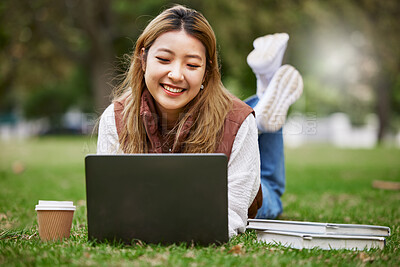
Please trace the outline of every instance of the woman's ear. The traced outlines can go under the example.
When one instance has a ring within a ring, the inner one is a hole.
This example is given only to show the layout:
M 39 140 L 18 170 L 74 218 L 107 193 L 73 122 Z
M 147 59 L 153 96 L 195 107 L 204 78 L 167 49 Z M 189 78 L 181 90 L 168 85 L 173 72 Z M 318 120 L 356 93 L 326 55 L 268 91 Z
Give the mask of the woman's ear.
M 212 67 L 212 62 L 210 59 L 208 63 L 210 65 L 208 66 L 207 64 L 203 78 L 203 82 L 202 80 L 203 84 L 206 80 L 208 73 L 209 75 L 210 70 L 209 69 L 211 65 Z
M 146 68 L 146 57 L 147 57 L 145 48 L 142 48 L 141 51 L 140 55 L 141 59 L 141 63 L 143 72 L 145 72 Z
M 204 73 L 204 74 L 202 82 L 203 84 L 205 82 L 208 74 L 208 70 L 206 69 Z

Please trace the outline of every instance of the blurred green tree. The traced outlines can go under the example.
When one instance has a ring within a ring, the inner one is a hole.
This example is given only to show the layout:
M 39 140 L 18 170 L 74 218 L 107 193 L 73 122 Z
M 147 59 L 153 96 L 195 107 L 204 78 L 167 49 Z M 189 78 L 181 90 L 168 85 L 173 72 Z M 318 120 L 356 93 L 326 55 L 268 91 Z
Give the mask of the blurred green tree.
M 162 10 L 174 3 L 180 3 L 201 11 L 211 23 L 217 36 L 222 67 L 222 78 L 228 89 L 243 99 L 255 93 L 255 77 L 245 60 L 252 47 L 252 41 L 259 36 L 279 32 L 288 32 L 290 38 L 284 62 L 294 65 L 303 75 L 305 83 L 304 97 L 292 108 L 303 112 L 314 112 L 320 117 L 338 111 L 349 113 L 354 123 L 362 123 L 365 115 L 371 112 L 378 113 L 380 124 L 378 137 L 382 138 L 393 120 L 400 113 L 399 72 L 400 53 L 399 18 L 400 2 L 395 0 L 382 1 L 376 0 L 303 0 L 217 0 L 189 0 L 175 1 L 153 0 L 98 0 L 94 1 L 80 0 L 65 0 L 61 1 L 43 0 L 38 1 L 22 0 L 18 1 L 2 0 L 0 6 L 0 112 L 10 111 L 16 108 L 23 109 L 39 116 L 46 112 L 34 112 L 35 105 L 28 104 L 41 95 L 40 90 L 74 91 L 71 97 L 66 97 L 65 109 L 72 105 L 99 113 L 108 105 L 112 88 L 127 67 L 122 62 L 125 54 L 133 50 L 134 42 L 146 24 Z M 51 93 L 52 98 L 61 97 Z

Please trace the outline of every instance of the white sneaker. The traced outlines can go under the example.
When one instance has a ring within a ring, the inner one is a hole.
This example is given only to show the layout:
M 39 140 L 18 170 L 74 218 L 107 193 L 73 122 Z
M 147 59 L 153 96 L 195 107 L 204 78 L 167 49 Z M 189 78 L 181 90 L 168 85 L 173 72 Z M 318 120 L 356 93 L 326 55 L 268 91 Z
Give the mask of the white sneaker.
M 248 65 L 251 67 L 257 78 L 257 95 L 260 99 L 265 91 L 274 74 L 282 64 L 282 60 L 287 46 L 287 43 L 289 39 L 289 35 L 285 33 L 277 33 L 275 34 L 268 35 L 255 39 L 253 43 L 254 49 L 248 56 L 247 61 Z
M 285 123 L 287 112 L 291 104 L 292 104 L 301 96 L 303 89 L 303 81 L 301 76 L 297 70 L 293 66 L 287 65 L 282 65 L 273 76 L 265 92 L 262 96 L 257 104 L 254 108 L 258 129 L 263 132 L 275 132 L 282 128 L 283 124 Z

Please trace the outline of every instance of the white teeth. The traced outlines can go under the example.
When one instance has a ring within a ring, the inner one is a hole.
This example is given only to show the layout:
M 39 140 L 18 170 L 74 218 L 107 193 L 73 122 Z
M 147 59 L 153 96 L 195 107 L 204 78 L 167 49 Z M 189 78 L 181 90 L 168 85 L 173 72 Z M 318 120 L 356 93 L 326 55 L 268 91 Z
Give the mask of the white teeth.
M 184 89 L 176 88 L 172 88 L 167 85 L 164 84 L 163 87 L 167 90 L 171 92 L 178 93 L 182 92 L 183 90 Z

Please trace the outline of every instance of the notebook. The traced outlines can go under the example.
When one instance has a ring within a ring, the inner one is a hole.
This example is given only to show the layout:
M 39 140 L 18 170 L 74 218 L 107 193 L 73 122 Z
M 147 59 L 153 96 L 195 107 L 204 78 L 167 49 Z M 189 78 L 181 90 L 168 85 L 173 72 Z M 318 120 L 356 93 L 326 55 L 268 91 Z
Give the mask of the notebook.
M 252 229 L 256 231 L 258 241 L 274 244 L 280 244 L 284 246 L 299 249 L 309 249 L 318 248 L 327 250 L 336 249 L 364 250 L 365 249 L 384 249 L 386 242 L 385 237 L 390 236 L 390 228 L 385 226 L 354 224 L 323 223 L 319 222 L 292 221 L 280 220 L 252 219 L 248 219 L 248 224 L 247 229 Z
M 227 157 L 223 154 L 136 154 L 134 155 L 89 155 L 85 158 L 88 236 L 89 240 L 100 242 L 105 241 L 131 243 L 137 240 L 147 243 L 154 243 L 167 244 L 184 242 L 204 245 L 228 242 L 228 208 L 227 185 Z

